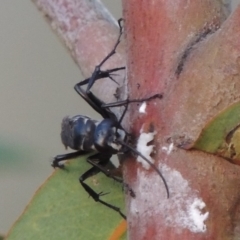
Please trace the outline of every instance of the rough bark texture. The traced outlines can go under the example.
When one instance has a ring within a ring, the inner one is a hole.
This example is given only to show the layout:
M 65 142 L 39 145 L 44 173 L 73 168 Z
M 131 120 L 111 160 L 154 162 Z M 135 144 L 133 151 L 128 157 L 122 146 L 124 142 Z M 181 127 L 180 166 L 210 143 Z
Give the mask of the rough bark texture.
M 138 138 L 140 134 L 140 128 L 144 132 L 157 131 L 154 139 L 155 151 L 153 156 L 155 163 L 161 170 L 167 181 L 170 192 L 170 199 L 166 198 L 166 191 L 158 175 L 152 170 L 148 171 L 133 160 L 124 161 L 125 180 L 135 190 L 136 198 L 128 197 L 128 215 L 129 239 L 232 239 L 238 239 L 240 234 L 239 228 L 240 168 L 222 158 L 199 151 L 189 151 L 179 148 L 185 144 L 194 141 L 208 121 L 219 112 L 231 104 L 240 100 L 239 92 L 240 88 L 239 79 L 240 67 L 239 63 L 240 51 L 240 7 L 226 20 L 226 11 L 221 2 L 214 0 L 171 1 L 159 0 L 123 0 L 126 37 L 128 76 L 130 97 L 139 98 L 155 93 L 163 93 L 163 99 L 148 103 L 146 114 L 139 113 L 134 107 L 130 108 L 131 120 L 130 124 L 132 133 Z

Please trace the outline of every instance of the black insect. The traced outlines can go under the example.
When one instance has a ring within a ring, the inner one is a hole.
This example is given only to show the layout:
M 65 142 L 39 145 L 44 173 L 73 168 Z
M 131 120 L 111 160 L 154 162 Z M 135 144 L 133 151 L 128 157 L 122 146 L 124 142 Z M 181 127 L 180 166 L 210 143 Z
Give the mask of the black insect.
M 161 98 L 162 94 L 157 94 L 148 98 L 135 100 L 126 100 L 115 102 L 117 103 L 106 104 L 94 95 L 90 90 L 96 80 L 108 77 L 113 80 L 114 80 L 111 75 L 114 72 L 125 69 L 125 67 L 122 67 L 104 71 L 100 70 L 101 66 L 114 54 L 119 43 L 122 33 L 121 18 L 119 21 L 120 33 L 116 43 L 113 49 L 102 61 L 95 69 L 91 77 L 83 81 L 76 84 L 74 88 L 81 97 L 96 111 L 103 117 L 103 120 L 99 121 L 94 120 L 86 116 L 80 115 L 72 117 L 65 117 L 62 122 L 61 140 L 66 148 L 69 147 L 77 152 L 68 153 L 68 154 L 57 155 L 52 162 L 53 167 L 63 168 L 65 166 L 59 162 L 69 159 L 72 159 L 82 155 L 92 153 L 92 155 L 86 159 L 93 167 L 80 176 L 79 181 L 82 186 L 96 202 L 99 202 L 117 212 L 124 218 L 126 218 L 119 208 L 108 203 L 99 198 L 105 194 L 103 193 L 97 193 L 84 182 L 88 178 L 102 171 L 106 176 L 110 177 L 119 182 L 123 183 L 122 179 L 115 176 L 105 167 L 109 162 L 112 155 L 125 152 L 130 151 L 146 160 L 155 170 L 163 180 L 167 191 L 167 195 L 169 196 L 169 192 L 167 184 L 159 169 L 138 151 L 129 145 L 126 140 L 128 135 L 121 125 L 121 122 L 127 110 L 128 104 L 134 102 L 139 102 L 148 101 L 155 98 Z M 112 107 L 121 106 L 125 105 L 125 109 L 120 119 L 118 120 L 115 114 L 109 109 Z M 81 86 L 88 84 L 86 90 L 83 90 Z M 133 190 L 129 191 L 134 195 Z

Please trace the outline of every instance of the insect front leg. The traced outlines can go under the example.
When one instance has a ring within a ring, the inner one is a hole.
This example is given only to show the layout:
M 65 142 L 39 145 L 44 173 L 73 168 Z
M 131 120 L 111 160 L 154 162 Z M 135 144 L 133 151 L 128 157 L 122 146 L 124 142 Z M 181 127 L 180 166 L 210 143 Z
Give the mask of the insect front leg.
M 120 101 L 115 102 L 106 104 L 105 103 L 101 106 L 102 108 L 117 107 L 124 106 L 125 104 L 125 106 L 129 104 L 130 103 L 141 103 L 145 101 L 149 101 L 157 98 L 162 99 L 163 95 L 161 94 L 156 94 L 149 97 L 140 99 L 127 99 Z
M 106 108 L 102 108 L 101 106 L 105 103 L 98 98 L 90 91 L 88 93 L 81 88 L 77 83 L 74 88 L 83 99 L 97 112 L 104 118 L 108 118 L 116 120 L 116 116 L 108 109 Z
M 100 69 L 103 64 L 112 56 L 116 53 L 116 49 L 120 42 L 120 41 L 123 31 L 122 23 L 123 19 L 122 18 L 118 20 L 119 28 L 120 32 L 119 30 L 119 35 L 117 40 L 111 52 L 102 60 L 100 64 L 96 66 L 91 78 L 90 77 L 89 82 L 87 88 L 86 92 L 87 91 L 88 93 L 90 89 L 94 83 L 97 76 L 100 71 L 101 73 L 101 70 Z
M 75 158 L 86 154 L 90 152 L 82 151 L 77 151 L 75 152 L 64 154 L 59 155 L 55 156 L 52 162 L 51 166 L 55 168 L 64 168 L 64 164 L 60 164 L 61 161 L 69 160 L 71 159 L 75 159 Z
M 125 67 L 120 67 L 108 70 L 106 70 L 102 71 L 101 68 L 104 63 L 113 55 L 116 53 L 116 49 L 120 42 L 121 37 L 123 32 L 123 29 L 121 23 L 124 19 L 119 19 L 118 22 L 120 30 L 120 32 L 117 40 L 111 52 L 101 61 L 99 65 L 96 66 L 94 72 L 93 72 L 91 77 L 84 80 L 84 81 L 77 83 L 74 87 L 74 88 L 79 95 L 96 111 L 104 118 L 109 118 L 115 120 L 117 120 L 115 116 L 111 111 L 101 107 L 104 103 L 93 94 L 90 90 L 94 83 L 99 79 L 109 77 L 112 81 L 116 82 L 115 81 L 112 76 L 113 76 L 114 72 L 125 69 Z M 86 85 L 87 83 L 87 87 L 85 91 L 81 86 Z
M 117 84 L 119 83 L 115 81 L 112 76 L 115 75 L 117 75 L 113 73 L 121 70 L 125 70 L 125 67 L 117 67 L 119 68 L 115 68 L 108 70 L 100 70 L 94 75 L 94 79 L 93 83 L 96 83 L 94 82 L 100 79 L 107 78 L 107 77 L 111 79 L 111 80 Z M 92 75 L 91 77 L 84 80 L 76 84 L 79 87 L 86 85 L 88 85 L 87 88 L 86 92 L 89 92 L 91 87 L 92 87 L 93 84 L 90 85 L 89 83 L 92 78 Z

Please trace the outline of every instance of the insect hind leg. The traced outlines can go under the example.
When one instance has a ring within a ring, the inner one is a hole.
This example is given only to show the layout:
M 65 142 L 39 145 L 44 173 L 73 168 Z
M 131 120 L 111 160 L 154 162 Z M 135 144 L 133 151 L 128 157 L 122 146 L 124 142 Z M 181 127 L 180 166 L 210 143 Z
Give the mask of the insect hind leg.
M 98 153 L 94 155 L 87 158 L 87 162 L 91 164 L 93 166 L 97 168 L 97 169 L 108 177 L 111 178 L 116 181 L 120 183 L 123 183 L 123 180 L 116 176 L 117 174 L 117 171 L 113 171 L 116 170 L 117 170 L 117 168 L 111 169 L 105 167 L 106 164 L 99 164 L 105 162 L 105 163 L 109 162 L 110 159 L 112 155 L 110 155 L 106 156 L 100 153 Z M 98 160 L 98 162 L 95 161 Z M 100 163 L 98 163 L 99 161 Z M 119 173 L 119 170 L 118 172 Z
M 85 180 L 91 176 L 92 176 L 100 172 L 100 170 L 95 167 L 93 167 L 87 171 L 82 175 L 80 176 L 79 181 L 82 186 L 88 194 L 92 197 L 94 201 L 98 202 L 113 210 L 117 212 L 125 219 L 126 219 L 126 217 L 121 211 L 121 209 L 100 199 L 100 197 L 107 194 L 108 193 L 102 193 L 104 192 L 97 193 L 90 187 L 85 183 L 84 182 Z
M 131 197 L 135 198 L 135 193 L 128 184 L 123 181 L 122 176 L 122 171 L 120 170 L 119 172 L 119 170 L 119 168 L 110 169 L 103 166 L 95 161 L 93 160 L 99 159 L 103 158 L 102 157 L 100 153 L 99 153 L 92 156 L 90 156 L 87 160 L 87 162 L 91 164 L 93 166 L 97 168 L 106 176 L 113 179 L 114 180 L 122 184 L 123 185 L 123 189 L 130 194 Z M 121 178 L 117 176 L 119 176 L 119 173 L 120 172 L 121 172 Z

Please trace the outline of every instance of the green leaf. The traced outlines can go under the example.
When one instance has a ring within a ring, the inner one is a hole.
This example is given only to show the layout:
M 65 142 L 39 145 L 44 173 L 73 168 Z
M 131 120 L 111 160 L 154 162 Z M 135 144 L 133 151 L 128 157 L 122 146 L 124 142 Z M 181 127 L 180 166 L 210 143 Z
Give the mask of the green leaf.
M 95 202 L 81 186 L 78 180 L 79 176 L 91 167 L 83 158 L 73 160 L 66 164 L 65 170 L 56 170 L 55 172 L 37 192 L 32 200 L 10 231 L 7 237 L 8 240 L 17 240 L 22 239 L 26 240 L 39 239 L 63 240 L 70 239 L 108 239 L 118 226 L 123 220 L 118 213 L 106 207 L 99 203 Z M 100 198 L 124 210 L 124 198 L 121 184 L 117 183 L 101 173 L 87 180 L 86 183 L 97 192 L 111 192 Z M 120 239 L 126 239 L 126 233 L 125 237 Z
M 235 162 L 240 160 L 240 146 L 239 142 L 240 138 L 240 133 L 239 129 L 240 123 L 240 104 L 239 102 L 230 106 L 226 109 L 220 113 L 205 126 L 197 140 L 191 148 L 197 149 L 214 154 L 224 157 Z

